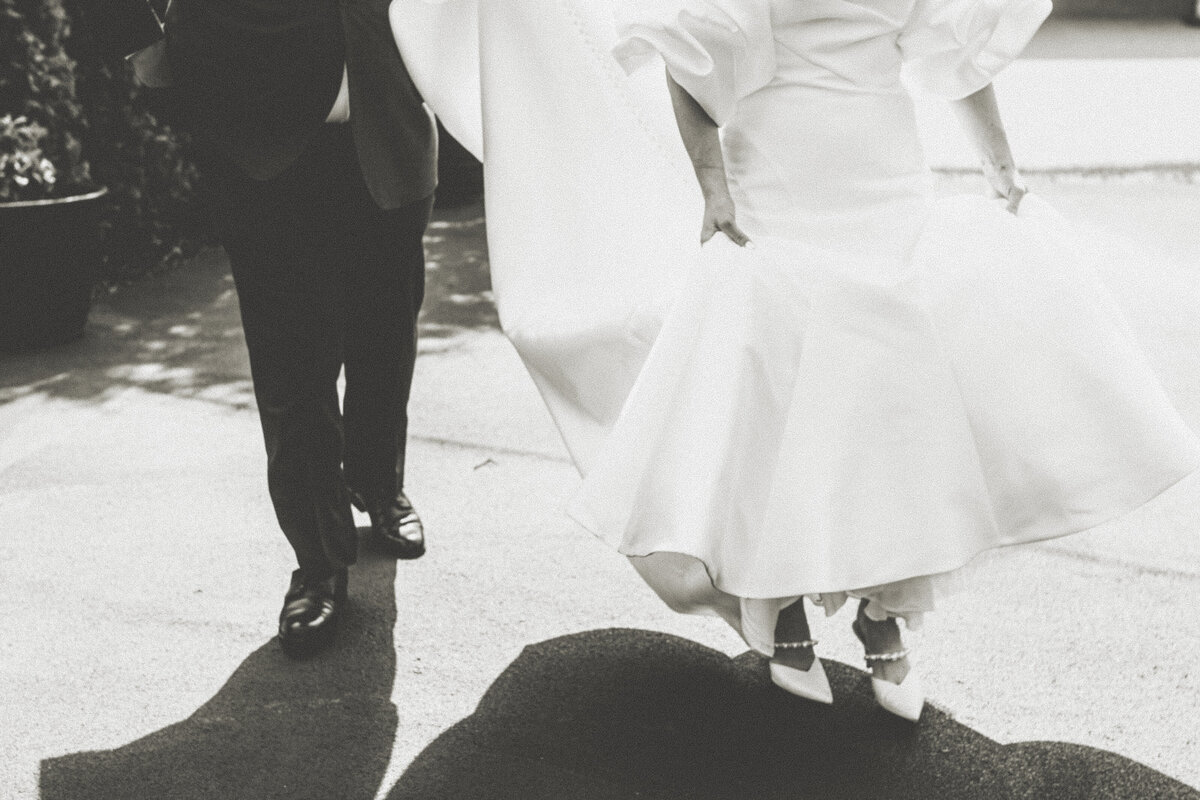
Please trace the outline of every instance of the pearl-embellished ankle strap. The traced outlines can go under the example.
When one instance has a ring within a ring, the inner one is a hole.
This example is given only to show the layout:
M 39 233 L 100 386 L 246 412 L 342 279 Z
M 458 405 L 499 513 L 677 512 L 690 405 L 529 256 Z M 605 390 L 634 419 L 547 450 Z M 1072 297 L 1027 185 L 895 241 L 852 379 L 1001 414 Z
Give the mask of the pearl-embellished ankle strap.
M 773 647 L 780 649 L 792 649 L 811 648 L 816 646 L 819 642 L 812 639 L 795 642 L 776 642 Z
M 864 654 L 864 660 L 869 664 L 876 662 L 893 662 L 898 661 L 908 656 L 910 652 L 909 648 L 904 650 L 878 654 Z

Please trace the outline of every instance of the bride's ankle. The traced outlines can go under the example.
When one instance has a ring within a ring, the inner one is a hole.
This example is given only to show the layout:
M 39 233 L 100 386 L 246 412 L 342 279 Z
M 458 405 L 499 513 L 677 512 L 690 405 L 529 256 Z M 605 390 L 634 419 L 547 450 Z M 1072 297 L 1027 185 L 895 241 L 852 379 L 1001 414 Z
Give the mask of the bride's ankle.
M 802 640 L 785 642 L 776 640 L 772 660 L 783 665 L 806 671 L 810 668 L 816 658 L 814 649 L 817 643 L 815 640 L 808 639 Z
M 864 647 L 865 660 L 874 677 L 893 683 L 900 684 L 909 671 L 908 650 L 904 645 L 897 619 L 889 616 L 884 620 L 872 620 L 865 612 L 865 601 L 859 608 L 853 627 Z
M 803 600 L 798 600 L 781 610 L 777 618 L 774 634 L 775 647 L 772 659 L 781 664 L 803 670 L 807 670 L 815 659 L 814 648 L 817 642 L 812 639 L 803 606 Z

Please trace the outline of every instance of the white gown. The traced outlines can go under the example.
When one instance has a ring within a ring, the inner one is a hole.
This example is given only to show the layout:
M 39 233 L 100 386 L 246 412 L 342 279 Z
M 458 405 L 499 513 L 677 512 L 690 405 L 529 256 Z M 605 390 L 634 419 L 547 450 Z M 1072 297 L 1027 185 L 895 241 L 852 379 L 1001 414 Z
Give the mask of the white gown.
M 516 45 L 526 71 L 576 69 L 547 93 L 492 89 L 483 69 L 483 111 L 493 269 L 502 320 L 542 390 L 585 477 L 570 515 L 623 552 L 660 596 L 679 611 L 719 613 L 757 650 L 770 654 L 777 611 L 806 595 L 833 611 L 849 596 L 867 597 L 871 616 L 896 615 L 913 622 L 931 608 L 950 575 L 984 550 L 1081 532 L 1145 503 L 1200 467 L 1200 442 L 1175 413 L 1093 268 L 1097 253 L 1037 197 L 1027 197 L 1015 218 L 999 202 L 969 196 L 935 200 L 902 73 L 913 83 L 953 99 L 974 92 L 1017 55 L 1049 12 L 1049 0 L 656 0 L 623 3 L 610 42 L 599 3 L 576 3 L 573 16 L 535 2 L 533 11 L 479 9 L 483 63 L 495 63 L 497 48 Z M 667 97 L 643 82 L 637 67 L 660 59 L 718 123 L 740 225 L 758 246 L 744 251 L 720 235 L 701 250 L 692 243 L 699 214 L 676 133 L 651 106 Z M 392 14 L 403 52 L 436 111 L 439 93 L 411 40 L 429 9 L 399 0 Z M 632 77 L 627 80 L 587 54 L 563 54 L 579 41 L 608 46 Z M 532 169 L 550 170 L 556 189 L 520 184 Z M 534 242 L 548 224 L 565 226 L 549 233 L 551 251 Z M 517 128 L 527 141 L 517 147 L 499 127 Z

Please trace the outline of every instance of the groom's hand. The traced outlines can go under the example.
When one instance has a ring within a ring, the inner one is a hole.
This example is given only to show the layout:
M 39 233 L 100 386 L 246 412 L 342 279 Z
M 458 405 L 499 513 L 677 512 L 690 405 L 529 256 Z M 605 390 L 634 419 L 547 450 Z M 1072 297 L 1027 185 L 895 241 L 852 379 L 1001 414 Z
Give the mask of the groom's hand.
M 741 247 L 754 247 L 749 238 L 738 226 L 735 220 L 735 209 L 731 198 L 726 196 L 706 199 L 701 235 L 701 245 L 705 244 L 719 231 L 723 233 L 733 242 Z

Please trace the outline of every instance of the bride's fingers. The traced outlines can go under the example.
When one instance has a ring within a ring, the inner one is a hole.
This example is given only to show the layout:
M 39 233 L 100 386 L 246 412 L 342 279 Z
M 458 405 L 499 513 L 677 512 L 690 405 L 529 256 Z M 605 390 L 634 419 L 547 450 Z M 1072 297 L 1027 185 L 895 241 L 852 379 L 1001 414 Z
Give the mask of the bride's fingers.
M 1028 191 L 1020 186 L 1014 185 L 1009 192 L 1007 196 L 1007 209 L 1012 215 L 1017 215 L 1021 202 Z
M 724 233 L 736 244 L 740 247 L 753 247 L 752 243 L 747 235 L 738 227 L 734 221 L 730 220 L 719 225 L 720 230 Z
M 1026 189 L 1016 184 L 1009 184 L 1004 186 L 992 185 L 992 196 L 997 199 L 1002 199 L 1006 201 L 1006 210 L 1016 216 L 1022 200 L 1027 193 Z
M 749 238 L 737 225 L 732 219 L 717 219 L 706 219 L 702 226 L 701 237 L 701 245 L 707 243 L 717 232 L 721 232 L 734 243 L 740 247 L 754 248 L 753 244 Z

